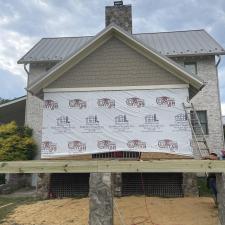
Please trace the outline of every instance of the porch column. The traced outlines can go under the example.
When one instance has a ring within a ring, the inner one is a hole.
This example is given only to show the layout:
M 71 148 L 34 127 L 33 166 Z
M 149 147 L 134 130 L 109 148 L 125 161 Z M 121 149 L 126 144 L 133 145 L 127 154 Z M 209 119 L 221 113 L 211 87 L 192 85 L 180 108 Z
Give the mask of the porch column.
M 217 189 L 218 193 L 217 197 L 218 203 L 218 211 L 221 224 L 221 225 L 225 225 L 225 173 L 219 173 L 216 175 L 217 185 Z
M 90 200 L 89 201 L 89 225 L 113 225 L 113 197 L 112 178 L 111 173 L 91 173 L 89 182 L 90 186 L 89 193 Z
M 49 196 L 49 190 L 50 180 L 51 174 L 41 173 L 42 174 L 38 174 L 37 187 L 37 196 L 42 199 L 47 199 Z

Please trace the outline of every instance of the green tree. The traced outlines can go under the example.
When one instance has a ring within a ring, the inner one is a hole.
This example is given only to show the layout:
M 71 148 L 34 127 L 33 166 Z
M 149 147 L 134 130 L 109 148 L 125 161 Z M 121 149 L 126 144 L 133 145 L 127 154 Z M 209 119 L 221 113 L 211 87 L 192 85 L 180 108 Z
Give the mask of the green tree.
M 32 130 L 29 128 L 25 126 L 20 127 L 14 122 L 10 122 L 10 123 L 2 125 L 0 125 L 0 161 L 4 161 L 23 160 L 30 160 L 34 158 L 36 151 L 36 145 L 32 137 Z
M 12 100 L 9 99 L 4 99 L 0 97 L 0 105 L 8 102 Z

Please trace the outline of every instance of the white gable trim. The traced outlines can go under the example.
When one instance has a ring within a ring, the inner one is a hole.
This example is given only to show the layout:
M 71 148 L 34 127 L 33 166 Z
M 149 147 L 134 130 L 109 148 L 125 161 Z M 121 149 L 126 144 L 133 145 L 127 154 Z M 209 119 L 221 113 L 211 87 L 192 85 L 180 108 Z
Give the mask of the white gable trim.
M 43 90 L 44 93 L 48 93 L 65 92 L 79 92 L 98 91 L 108 91 L 113 90 L 111 91 L 126 90 L 148 90 L 167 89 L 180 89 L 187 88 L 190 86 L 187 84 L 178 84 L 174 85 L 157 85 L 139 86 L 120 86 L 114 87 L 116 86 L 110 87 L 97 87 L 79 88 L 47 88 Z

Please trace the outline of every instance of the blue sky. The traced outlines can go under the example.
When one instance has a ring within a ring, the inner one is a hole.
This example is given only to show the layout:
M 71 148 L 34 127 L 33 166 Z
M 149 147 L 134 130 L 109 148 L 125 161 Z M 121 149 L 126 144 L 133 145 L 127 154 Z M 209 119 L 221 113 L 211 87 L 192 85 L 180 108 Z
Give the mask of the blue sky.
M 104 28 L 104 6 L 113 4 L 113 0 L 16 0 L 0 0 L 0 97 L 5 98 L 11 98 L 18 97 L 25 94 L 26 80 L 27 76 L 22 65 L 17 65 L 17 60 L 21 57 L 38 41 L 43 37 L 71 36 L 94 35 Z M 124 0 L 124 4 L 132 4 L 133 16 L 133 33 L 144 32 L 153 32 L 194 29 L 204 29 L 208 32 L 225 48 L 225 1 L 223 0 L 162 0 Z M 222 104 L 223 114 L 225 114 L 225 55 L 219 66 L 219 71 L 220 91 Z

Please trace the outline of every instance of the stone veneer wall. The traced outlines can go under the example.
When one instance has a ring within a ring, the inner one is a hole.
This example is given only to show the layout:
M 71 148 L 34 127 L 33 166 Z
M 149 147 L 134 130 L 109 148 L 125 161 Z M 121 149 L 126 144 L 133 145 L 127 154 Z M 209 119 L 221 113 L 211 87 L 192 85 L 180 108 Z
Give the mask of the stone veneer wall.
M 199 196 L 199 193 L 197 181 L 197 175 L 194 173 L 183 173 L 183 191 L 184 197 Z
M 193 103 L 196 110 L 207 110 L 208 126 L 209 134 L 206 136 L 209 147 L 211 151 L 215 151 L 219 154 L 221 150 L 224 146 L 224 141 L 222 121 L 220 96 L 219 89 L 217 69 L 215 63 L 215 56 L 206 56 L 204 57 L 193 57 L 179 58 L 173 59 L 177 62 L 182 65 L 186 62 L 197 62 L 197 75 L 206 82 L 206 86 L 190 101 Z
M 105 9 L 105 25 L 107 26 L 113 23 L 124 29 L 126 31 L 132 33 L 132 9 L 131 5 L 121 5 L 119 6 L 106 6 Z

